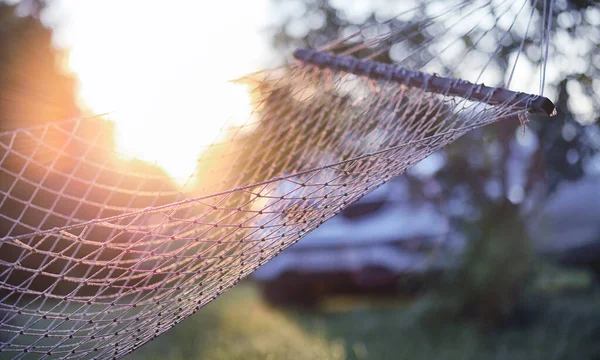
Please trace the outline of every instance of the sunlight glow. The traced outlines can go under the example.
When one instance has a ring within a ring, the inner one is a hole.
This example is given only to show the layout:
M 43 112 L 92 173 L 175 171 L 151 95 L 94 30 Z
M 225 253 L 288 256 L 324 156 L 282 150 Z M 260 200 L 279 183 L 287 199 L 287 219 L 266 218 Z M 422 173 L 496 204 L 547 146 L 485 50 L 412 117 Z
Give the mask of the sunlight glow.
M 167 2 L 157 1 L 79 0 L 59 0 L 52 4 L 46 15 L 47 21 L 55 27 L 56 41 L 59 46 L 70 48 L 69 67 L 80 79 L 80 100 L 94 113 L 112 112 L 109 118 L 116 122 L 118 152 L 150 162 L 155 162 L 181 183 L 185 182 L 195 169 L 197 157 L 204 147 L 215 140 L 226 123 L 245 123 L 251 115 L 250 98 L 245 86 L 233 84 L 227 81 L 258 69 L 266 43 L 260 32 L 264 22 L 266 1 L 194 2 L 180 0 Z

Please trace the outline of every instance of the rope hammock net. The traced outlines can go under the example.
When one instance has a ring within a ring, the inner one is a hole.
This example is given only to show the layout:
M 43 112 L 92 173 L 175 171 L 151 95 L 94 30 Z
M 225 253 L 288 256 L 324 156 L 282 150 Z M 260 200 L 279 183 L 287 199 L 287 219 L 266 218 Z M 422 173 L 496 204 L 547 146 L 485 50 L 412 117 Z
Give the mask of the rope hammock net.
M 100 118 L 82 118 L 0 133 L 0 358 L 120 358 L 176 325 L 356 200 L 474 128 L 502 120 L 526 120 L 528 112 L 552 116 L 555 108 L 547 98 L 508 90 L 510 81 L 497 76 L 499 63 L 514 69 L 518 59 L 507 65 L 499 53 L 502 38 L 512 32 L 543 47 L 548 45 L 549 22 L 532 9 L 541 6 L 550 13 L 552 4 L 532 1 L 428 1 L 418 2 L 389 21 L 376 23 L 317 50 L 298 49 L 288 66 L 253 74 L 239 80 L 250 88 L 254 111 L 245 123 L 224 127 L 221 138 L 206 148 L 198 160 L 196 190 L 187 192 L 172 186 L 166 174 L 116 166 L 108 128 Z M 385 65 L 378 60 L 383 53 L 393 61 Z M 482 84 L 481 79 L 487 79 L 501 88 Z M 468 47 L 462 39 L 468 34 L 472 42 Z M 539 68 L 544 66 L 543 50 Z

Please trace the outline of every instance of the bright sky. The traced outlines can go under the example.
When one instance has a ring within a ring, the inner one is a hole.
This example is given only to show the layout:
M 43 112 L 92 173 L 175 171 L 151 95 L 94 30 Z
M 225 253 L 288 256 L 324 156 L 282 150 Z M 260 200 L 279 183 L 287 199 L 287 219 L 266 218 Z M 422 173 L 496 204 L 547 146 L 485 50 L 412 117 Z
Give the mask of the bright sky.
M 182 182 L 193 172 L 202 145 L 211 143 L 227 121 L 245 122 L 250 115 L 249 98 L 244 86 L 231 84 L 226 81 L 260 69 L 268 47 L 268 39 L 260 32 L 267 22 L 268 0 L 235 1 L 135 0 L 54 0 L 43 19 L 55 28 L 55 40 L 59 46 L 70 48 L 69 66 L 79 76 L 81 84 L 80 95 L 82 101 L 95 113 L 114 112 L 109 117 L 117 123 L 117 140 L 119 151 L 129 156 L 156 163 Z

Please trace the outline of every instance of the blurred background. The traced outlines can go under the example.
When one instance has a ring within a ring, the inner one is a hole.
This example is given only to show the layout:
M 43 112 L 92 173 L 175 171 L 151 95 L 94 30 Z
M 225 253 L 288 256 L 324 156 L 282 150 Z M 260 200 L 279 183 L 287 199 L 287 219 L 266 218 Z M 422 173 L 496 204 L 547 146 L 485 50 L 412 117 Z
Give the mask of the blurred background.
M 474 131 L 413 167 L 405 176 L 388 183 L 344 211 L 180 325 L 132 354 L 130 358 L 285 359 L 600 359 L 600 4 L 586 0 L 555 0 L 547 93 L 560 111 L 555 118 L 533 118 L 523 136 L 518 123 L 506 121 Z M 202 2 L 25 0 L 0 2 L 0 132 L 78 117 L 110 113 L 90 120 L 81 134 L 106 133 L 102 146 L 113 150 L 105 163 L 162 178 L 142 185 L 168 194 L 150 203 L 136 198 L 138 208 L 170 202 L 210 181 L 194 170 L 199 156 L 209 156 L 206 146 L 225 134 L 223 125 L 245 121 L 252 111 L 250 94 L 243 84 L 226 82 L 244 74 L 284 63 L 295 48 L 319 46 L 398 13 L 396 1 L 280 0 Z M 503 78 L 510 69 L 508 60 L 518 52 L 523 39 L 516 32 L 503 40 L 496 69 Z M 14 208 L 7 202 L 0 209 L 0 235 L 11 235 Z M 538 59 L 539 45 L 525 42 L 522 56 Z M 542 1 L 531 1 L 533 12 L 543 12 Z M 394 54 L 383 53 L 376 60 L 391 62 Z M 140 189 L 134 177 L 125 186 Z M 460 40 L 472 45 L 469 34 Z M 111 199 L 125 204 L 129 199 Z

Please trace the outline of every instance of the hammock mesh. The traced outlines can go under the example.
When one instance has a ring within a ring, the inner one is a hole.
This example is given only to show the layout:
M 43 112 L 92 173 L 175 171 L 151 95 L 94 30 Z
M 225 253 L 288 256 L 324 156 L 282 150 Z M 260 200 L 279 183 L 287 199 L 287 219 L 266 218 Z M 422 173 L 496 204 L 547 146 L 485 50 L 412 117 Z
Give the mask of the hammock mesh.
M 115 164 L 109 128 L 100 120 L 91 117 L 0 133 L 0 358 L 120 358 L 181 322 L 350 204 L 470 130 L 501 120 L 525 117 L 530 103 L 539 97 L 530 95 L 499 102 L 474 101 L 470 94 L 479 88 L 473 83 L 462 96 L 443 88 L 432 92 L 427 82 L 413 83 L 361 76 L 295 61 L 285 67 L 243 78 L 252 95 L 254 112 L 247 122 L 226 129 L 226 135 L 205 150 L 198 161 L 198 183 L 195 192 L 184 192 L 171 185 L 165 173 L 124 169 Z M 374 44 L 385 48 L 394 31 L 374 37 Z M 340 42 L 327 49 L 344 48 L 352 56 L 347 43 Z M 433 21 L 417 18 L 421 31 Z M 368 43 L 365 37 L 351 46 Z

